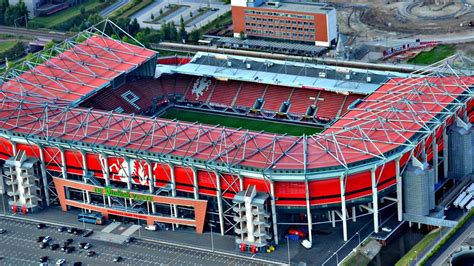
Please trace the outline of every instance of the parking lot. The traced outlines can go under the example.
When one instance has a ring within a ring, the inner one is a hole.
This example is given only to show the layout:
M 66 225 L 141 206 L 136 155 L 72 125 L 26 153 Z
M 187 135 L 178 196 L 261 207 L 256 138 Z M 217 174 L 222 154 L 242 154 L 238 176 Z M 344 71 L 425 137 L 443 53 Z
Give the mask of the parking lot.
M 58 227 L 47 225 L 45 229 L 36 229 L 36 223 L 32 222 L 2 217 L 0 220 L 0 228 L 7 229 L 6 233 L 0 235 L 0 264 L 5 265 L 38 265 L 40 257 L 45 256 L 49 257 L 49 265 L 53 265 L 58 259 L 62 258 L 66 260 L 65 265 L 71 265 L 75 262 L 82 262 L 83 265 L 107 265 L 114 264 L 113 259 L 119 255 L 124 259 L 116 265 L 159 265 L 163 264 L 170 265 L 260 265 L 254 261 L 207 252 L 180 247 L 173 246 L 136 240 L 131 243 L 121 244 L 117 244 L 93 240 L 81 236 L 77 236 L 66 231 L 62 232 L 58 232 Z M 73 243 L 69 245 L 77 248 L 71 253 L 67 254 L 59 250 L 52 250 L 48 247 L 42 250 L 37 240 L 37 236 L 51 236 L 52 240 L 49 245 L 56 243 L 60 244 L 68 238 L 73 238 Z M 95 255 L 91 257 L 87 256 L 87 250 L 79 249 L 78 244 L 81 242 L 87 242 L 92 244 L 91 250 L 95 252 Z

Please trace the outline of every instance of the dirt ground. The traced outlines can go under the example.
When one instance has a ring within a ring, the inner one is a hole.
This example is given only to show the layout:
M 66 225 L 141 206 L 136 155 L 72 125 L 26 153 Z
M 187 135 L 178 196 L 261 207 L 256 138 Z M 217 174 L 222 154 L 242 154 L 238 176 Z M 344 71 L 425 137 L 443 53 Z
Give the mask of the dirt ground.
M 395 37 L 410 37 L 419 34 L 439 34 L 465 32 L 474 32 L 474 27 L 469 27 L 469 22 L 474 21 L 474 0 L 453 0 L 450 4 L 442 6 L 434 5 L 424 5 L 421 0 L 409 1 L 367 0 L 329 0 L 329 2 L 336 6 L 338 13 L 338 22 L 340 32 L 346 35 L 359 37 L 359 39 L 370 40 Z

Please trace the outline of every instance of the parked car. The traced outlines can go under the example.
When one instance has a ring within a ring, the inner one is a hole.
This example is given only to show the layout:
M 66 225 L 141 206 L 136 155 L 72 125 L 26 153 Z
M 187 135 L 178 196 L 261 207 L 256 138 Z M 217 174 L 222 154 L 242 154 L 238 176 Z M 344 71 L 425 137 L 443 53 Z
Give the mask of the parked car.
M 82 266 L 82 262 L 75 262 L 74 261 L 73 266 Z
M 386 232 L 390 232 L 393 230 L 390 228 L 386 227 L 382 227 L 382 231 Z
M 0 234 L 3 234 L 7 232 L 7 230 L 5 229 L 0 228 Z
M 71 246 L 67 247 L 65 252 L 67 253 L 71 253 L 75 251 L 75 247 L 74 246 Z
M 50 243 L 48 242 L 52 240 L 53 239 L 49 236 L 45 236 L 47 237 L 43 237 L 45 238 L 41 241 L 44 243 Z
M 88 251 L 87 254 L 88 257 L 91 257 L 97 254 L 96 253 L 95 251 Z
M 120 262 L 124 259 L 120 256 L 116 256 L 118 257 L 114 257 L 113 261 L 116 262 Z
M 66 246 L 72 243 L 73 241 L 73 239 L 71 238 L 64 240 L 63 244 L 64 242 L 64 246 L 65 244 Z
M 46 242 L 47 243 L 43 242 L 41 244 L 40 242 L 40 247 L 39 245 L 40 249 L 46 249 L 44 248 L 48 247 L 48 243 Z
M 88 243 L 86 243 L 83 248 L 86 250 L 90 249 L 92 246 L 92 244 Z
M 67 228 L 63 226 L 61 227 L 60 227 L 56 230 L 59 232 L 64 232 L 66 229 Z
M 62 265 L 66 262 L 65 259 L 59 259 L 56 261 L 56 265 L 58 266 Z
M 40 263 L 44 263 L 48 261 L 48 256 L 42 256 L 39 261 Z
M 38 243 L 43 241 L 44 237 L 45 236 L 39 236 L 38 235 L 37 240 Z
M 44 223 L 40 223 L 35 226 L 39 229 L 42 229 L 46 227 L 46 225 Z
M 147 225 L 146 227 L 145 225 L 145 230 L 152 231 L 156 231 L 157 230 L 157 226 L 155 225 Z
M 59 244 L 55 243 L 56 244 L 52 244 L 50 247 L 51 250 L 56 250 L 61 246 Z

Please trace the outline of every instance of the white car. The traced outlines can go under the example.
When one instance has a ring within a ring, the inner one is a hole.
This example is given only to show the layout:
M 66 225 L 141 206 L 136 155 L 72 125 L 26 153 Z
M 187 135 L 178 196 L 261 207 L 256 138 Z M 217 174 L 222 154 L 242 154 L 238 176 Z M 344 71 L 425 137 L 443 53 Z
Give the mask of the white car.
M 390 232 L 393 230 L 390 228 L 386 227 L 382 227 L 382 231 L 386 232 Z
M 156 231 L 157 230 L 157 226 L 155 225 L 147 225 L 145 228 L 145 230 L 152 231 Z
M 86 243 L 86 246 L 85 244 L 83 248 L 86 250 L 90 249 L 92 246 L 90 243 Z
M 46 236 L 42 241 L 44 243 L 49 243 L 47 242 L 51 241 L 52 238 L 50 236 Z
M 64 264 L 65 263 L 65 259 L 59 259 L 55 262 L 57 263 L 55 264 L 59 266 Z
M 307 241 L 306 239 L 302 241 L 301 244 L 301 245 L 307 249 L 311 249 L 312 245 L 312 244 L 308 239 Z

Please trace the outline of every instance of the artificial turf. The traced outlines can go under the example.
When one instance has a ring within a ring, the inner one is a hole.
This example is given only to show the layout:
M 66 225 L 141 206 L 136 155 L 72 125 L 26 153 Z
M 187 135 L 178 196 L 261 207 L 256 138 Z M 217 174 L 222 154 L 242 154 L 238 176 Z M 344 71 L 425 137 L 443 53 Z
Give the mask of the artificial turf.
M 444 59 L 452 55 L 456 52 L 456 47 L 453 45 L 439 45 L 429 51 L 424 51 L 415 56 L 415 57 L 408 60 L 408 63 L 419 65 L 429 65 L 435 63 Z
M 311 135 L 321 132 L 323 128 L 314 126 L 306 126 L 293 124 L 273 122 L 256 118 L 247 118 L 204 112 L 187 110 L 172 108 L 163 113 L 160 117 L 170 119 L 176 119 L 181 121 L 194 122 L 198 122 L 203 124 L 218 125 L 233 128 L 241 128 L 256 131 L 264 131 L 269 133 L 286 134 L 294 136 Z

